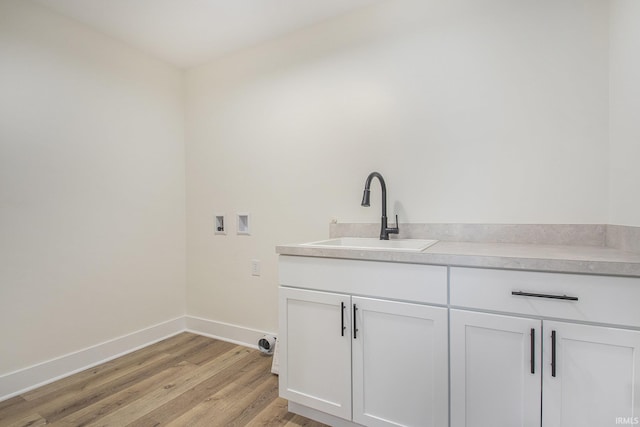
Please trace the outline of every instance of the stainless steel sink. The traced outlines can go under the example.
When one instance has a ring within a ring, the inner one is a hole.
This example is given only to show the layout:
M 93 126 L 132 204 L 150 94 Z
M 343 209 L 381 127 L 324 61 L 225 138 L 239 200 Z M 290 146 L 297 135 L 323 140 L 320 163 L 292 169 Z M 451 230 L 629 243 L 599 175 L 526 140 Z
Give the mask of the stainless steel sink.
M 362 250 L 396 251 L 415 252 L 420 252 L 438 242 L 438 240 L 414 239 L 400 239 L 380 240 L 376 238 L 365 238 L 344 237 L 301 244 L 304 246 L 323 248 L 336 248 Z

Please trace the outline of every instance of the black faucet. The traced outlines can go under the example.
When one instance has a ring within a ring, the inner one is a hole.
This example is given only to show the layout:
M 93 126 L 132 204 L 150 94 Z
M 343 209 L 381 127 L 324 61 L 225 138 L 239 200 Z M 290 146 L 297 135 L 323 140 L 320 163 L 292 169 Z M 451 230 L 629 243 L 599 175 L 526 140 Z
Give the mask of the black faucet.
M 366 207 L 370 207 L 370 188 L 371 182 L 374 177 L 378 178 L 382 189 L 382 212 L 381 223 L 380 240 L 389 240 L 389 234 L 399 234 L 398 219 L 396 214 L 396 227 L 392 228 L 388 227 L 388 223 L 386 205 L 386 185 L 384 179 L 380 173 L 376 172 L 370 173 L 365 182 L 365 186 L 361 206 Z

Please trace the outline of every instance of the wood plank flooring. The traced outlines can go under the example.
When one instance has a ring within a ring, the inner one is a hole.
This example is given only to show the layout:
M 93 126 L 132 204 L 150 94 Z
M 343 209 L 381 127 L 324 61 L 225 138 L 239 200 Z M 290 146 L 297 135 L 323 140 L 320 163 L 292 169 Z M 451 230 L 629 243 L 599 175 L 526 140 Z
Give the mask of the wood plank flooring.
M 188 333 L 184 333 L 82 372 L 47 385 L 0 403 L 0 427 L 53 426 L 131 426 L 140 427 L 163 426 L 298 426 L 321 427 L 325 425 L 288 412 L 287 401 L 278 397 L 277 376 L 270 373 L 272 358 L 252 349 Z

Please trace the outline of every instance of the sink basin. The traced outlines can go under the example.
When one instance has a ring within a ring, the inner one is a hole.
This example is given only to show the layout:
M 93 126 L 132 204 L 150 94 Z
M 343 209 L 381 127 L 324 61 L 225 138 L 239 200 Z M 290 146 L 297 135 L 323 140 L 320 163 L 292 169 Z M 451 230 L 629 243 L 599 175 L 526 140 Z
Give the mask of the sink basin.
M 419 252 L 424 250 L 439 241 L 438 240 L 412 239 L 402 239 L 380 240 L 376 238 L 364 238 L 344 237 L 302 244 L 304 246 L 323 248 L 335 248 L 365 250 L 384 250 L 412 252 Z

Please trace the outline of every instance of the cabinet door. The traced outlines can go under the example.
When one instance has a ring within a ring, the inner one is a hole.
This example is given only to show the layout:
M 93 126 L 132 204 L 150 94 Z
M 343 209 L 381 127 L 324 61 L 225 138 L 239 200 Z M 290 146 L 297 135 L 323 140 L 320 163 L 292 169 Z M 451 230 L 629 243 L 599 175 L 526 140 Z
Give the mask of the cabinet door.
M 346 295 L 286 288 L 280 288 L 280 329 L 278 346 L 280 359 L 279 390 L 281 397 L 323 412 L 347 419 L 351 419 L 351 358 L 350 313 L 350 297 Z
M 543 321 L 544 335 L 543 426 L 548 427 L 595 426 L 611 426 L 624 423 L 616 421 L 620 418 L 637 417 L 640 413 L 640 332 L 634 331 L 561 322 Z
M 399 425 L 404 426 L 448 426 L 448 382 L 447 309 L 421 305 L 358 297 L 352 297 L 352 308 L 355 322 L 352 326 L 353 346 L 353 421 L 362 425 L 373 426 Z
M 451 394 L 451 427 L 501 427 L 540 426 L 541 396 L 540 344 L 541 320 L 472 312 L 461 310 L 450 310 Z

